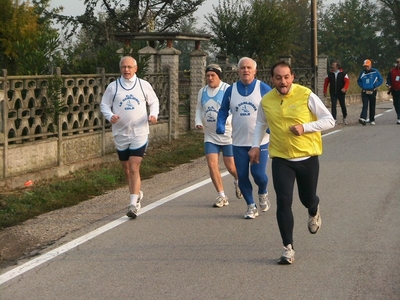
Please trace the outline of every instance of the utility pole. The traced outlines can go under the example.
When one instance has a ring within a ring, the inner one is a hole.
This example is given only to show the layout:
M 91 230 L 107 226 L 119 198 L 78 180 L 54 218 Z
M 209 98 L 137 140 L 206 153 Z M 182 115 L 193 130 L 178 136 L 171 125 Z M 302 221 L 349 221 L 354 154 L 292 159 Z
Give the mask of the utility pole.
M 317 0 L 311 0 L 311 67 L 313 68 L 315 76 L 314 85 L 314 91 L 318 90 L 317 89 L 317 58 L 318 54 L 317 39 Z

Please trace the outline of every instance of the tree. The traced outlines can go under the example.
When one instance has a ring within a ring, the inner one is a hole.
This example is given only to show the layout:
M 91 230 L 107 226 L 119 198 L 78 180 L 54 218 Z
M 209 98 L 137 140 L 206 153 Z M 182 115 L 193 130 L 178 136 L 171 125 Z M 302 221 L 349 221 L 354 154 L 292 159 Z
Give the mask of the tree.
M 378 12 L 379 16 L 377 20 L 377 25 L 379 29 L 377 33 L 379 37 L 379 48 L 382 49 L 380 56 L 380 62 L 379 66 L 385 70 L 389 70 L 395 64 L 395 60 L 399 57 L 400 41 L 400 35 L 397 24 L 394 20 L 394 17 L 392 13 L 386 6 L 382 6 Z
M 281 2 L 272 0 L 256 0 L 252 2 L 252 7 L 250 13 L 248 43 L 247 42 L 248 50 L 247 48 L 248 53 L 256 56 L 260 67 L 266 67 L 272 64 L 282 55 L 290 54 L 294 48 L 293 37 L 294 39 L 295 34 L 294 30 L 296 25 L 293 15 L 285 9 Z M 254 53 L 251 52 L 253 48 Z
M 381 55 L 384 50 L 381 47 L 381 40 L 378 34 L 380 29 L 377 25 L 378 14 L 379 10 L 377 5 L 369 0 L 345 0 L 337 4 L 331 4 L 322 16 L 320 20 L 318 34 L 319 48 L 319 52 L 325 54 L 334 59 L 339 59 L 348 72 L 359 73 L 363 60 L 369 58 L 374 62 L 374 66 L 379 68 L 384 63 L 381 58 Z
M 68 43 L 65 49 L 67 63 L 59 61 L 64 73 L 77 72 L 94 72 L 97 66 L 105 67 L 107 71 L 113 70 L 117 67 L 120 56 L 127 54 L 137 57 L 137 51 L 146 45 L 144 41 L 131 41 L 131 48 L 124 47 L 123 43 L 116 40 L 114 36 L 116 32 L 134 33 L 138 32 L 175 30 L 179 28 L 183 19 L 191 16 L 205 0 L 121 0 L 85 0 L 86 9 L 84 14 L 76 17 L 62 15 L 61 13 L 47 12 L 50 16 L 63 25 L 65 40 L 70 40 L 73 35 L 74 43 Z M 99 8 L 104 10 L 100 13 L 95 13 Z
M 146 41 L 132 41 L 130 46 L 126 46 L 121 42 L 113 39 L 112 34 L 113 28 L 108 28 L 105 14 L 102 13 L 98 15 L 99 22 L 97 28 L 83 28 L 76 34 L 74 39 L 70 39 L 64 43 L 63 50 L 63 55 L 56 65 L 61 67 L 63 74 L 81 74 L 96 73 L 98 67 L 105 68 L 106 72 L 111 73 L 119 73 L 119 69 L 118 64 L 121 56 L 128 55 L 133 55 L 136 59 L 138 50 L 146 46 Z M 141 73 L 144 67 L 139 60 L 139 73 Z M 107 32 L 107 34 L 102 34 L 102 32 Z
M 221 4 L 221 0 L 218 6 L 213 6 L 215 13 L 205 17 L 208 22 L 209 22 L 211 31 L 212 31 L 215 37 L 210 40 L 220 49 L 221 53 L 234 57 L 236 61 L 241 57 L 247 55 L 246 50 L 246 46 L 248 34 L 248 24 L 250 17 L 249 13 L 250 5 L 241 0 L 223 0 Z
M 389 16 L 391 16 L 391 19 L 394 21 L 395 25 L 392 32 L 393 37 L 396 41 L 398 49 L 400 49 L 400 0 L 380 0 L 380 1 L 390 12 Z M 387 16 L 389 15 L 385 15 L 383 16 Z
M 0 47 L 2 56 L 1 61 L 3 67 L 7 68 L 11 72 L 16 72 L 16 60 L 18 56 L 16 52 L 15 45 L 18 42 L 23 43 L 27 38 L 34 37 L 38 30 L 37 23 L 38 19 L 34 12 L 32 7 L 25 3 L 20 5 L 16 0 L 13 4 L 11 0 L 1 0 L 0 5 L 6 8 L 1 10 L 0 37 Z
M 269 0 L 254 0 L 250 1 L 230 0 L 222 0 L 217 7 L 212 6 L 216 12 L 206 18 L 215 36 L 212 41 L 223 53 L 233 57 L 237 60 L 242 56 L 254 57 L 260 65 L 260 67 L 264 67 L 278 59 L 279 56 L 283 54 L 288 55 L 294 47 L 293 40 L 296 23 L 293 20 L 293 15 L 287 11 L 281 1 Z
M 127 0 L 123 1 L 119 0 L 83 0 L 86 7 L 85 14 L 75 17 L 58 14 L 52 14 L 55 19 L 64 24 L 65 28 L 69 28 L 73 26 L 73 33 L 80 26 L 93 32 L 99 31 L 106 33 L 107 28 L 111 28 L 116 31 L 123 32 L 164 31 L 176 29 L 179 26 L 181 18 L 191 16 L 205 0 Z M 106 17 L 106 27 L 103 27 L 104 23 L 99 20 L 95 12 L 98 7 L 104 10 L 103 12 Z M 107 34 L 108 39 L 113 37 Z
M 16 41 L 13 45 L 14 52 L 16 57 L 15 62 L 17 74 L 30 75 L 49 74 L 54 66 L 53 63 L 58 54 L 59 44 L 58 34 L 53 31 L 48 32 L 40 31 L 33 37 L 29 37 L 22 41 Z
M 295 34 L 291 36 L 292 47 L 290 52 L 286 53 L 293 55 L 293 64 L 296 64 L 298 66 L 311 66 L 311 6 L 311 2 L 308 0 L 282 0 L 281 4 L 285 11 L 290 13 L 290 21 L 296 29 Z M 318 7 L 322 7 L 322 1 L 318 1 Z
M 56 30 L 51 28 L 51 22 L 47 17 L 40 15 L 44 7 L 48 7 L 50 0 L 33 1 L 33 5 L 30 5 L 29 1 L 19 4 L 19 1 L 5 0 L 0 0 L 0 5 L 2 9 L 0 13 L 0 62 L 3 68 L 7 68 L 11 74 L 37 74 L 48 73 L 53 57 L 57 55 L 58 39 L 58 34 Z
M 194 49 L 194 45 L 195 45 L 194 41 L 175 41 L 173 47 L 182 52 L 179 58 L 180 62 L 179 63 L 180 70 L 190 70 L 190 54 Z M 197 22 L 196 18 L 190 17 L 186 17 L 181 19 L 180 23 L 182 23 L 178 29 L 179 32 L 193 34 L 207 34 L 205 29 L 200 29 L 196 28 Z M 201 49 L 208 53 L 211 52 L 210 46 L 210 42 L 204 40 L 201 44 Z

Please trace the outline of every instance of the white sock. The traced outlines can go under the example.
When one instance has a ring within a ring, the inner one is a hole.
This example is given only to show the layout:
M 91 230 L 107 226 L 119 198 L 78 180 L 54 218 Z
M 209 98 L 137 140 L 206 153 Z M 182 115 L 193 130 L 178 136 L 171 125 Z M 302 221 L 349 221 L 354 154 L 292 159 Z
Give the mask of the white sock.
M 226 197 L 224 191 L 220 191 L 222 192 L 219 192 L 219 196 L 224 197 Z
M 130 205 L 132 205 L 136 206 L 139 195 L 137 194 L 130 194 Z

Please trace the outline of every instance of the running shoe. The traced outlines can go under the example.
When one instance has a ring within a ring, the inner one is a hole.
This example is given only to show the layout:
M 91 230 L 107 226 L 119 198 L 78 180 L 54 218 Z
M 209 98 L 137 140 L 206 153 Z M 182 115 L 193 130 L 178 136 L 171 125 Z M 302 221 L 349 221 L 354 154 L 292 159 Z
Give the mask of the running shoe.
M 264 193 L 266 194 L 259 194 L 259 201 L 260 209 L 264 212 L 268 211 L 269 207 L 270 209 L 271 204 L 268 198 L 268 193 Z
M 139 211 L 141 208 L 141 201 L 143 198 L 143 193 L 140 189 L 139 194 L 136 206 L 137 211 Z
M 127 214 L 125 215 L 131 218 L 136 218 L 138 215 L 138 213 L 141 208 L 141 201 L 143 197 L 143 192 L 141 191 L 140 190 L 139 195 L 136 205 L 129 205 Z
M 219 196 L 216 199 L 216 201 L 214 205 L 212 206 L 216 207 L 221 208 L 221 207 L 229 205 L 228 199 L 225 195 L 225 197 Z
M 293 249 L 291 244 L 290 244 L 285 247 L 284 245 L 284 250 L 281 256 L 278 260 L 278 264 L 284 265 L 291 264 L 294 262 L 294 258 L 295 252 Z
M 254 205 L 256 204 L 250 204 L 249 206 L 248 204 L 248 209 L 244 216 L 245 219 L 252 219 L 256 218 L 259 214 L 256 206 Z
M 129 205 L 128 210 L 129 211 L 125 214 L 130 218 L 136 218 L 138 214 L 138 211 L 135 205 Z
M 238 183 L 234 182 L 235 192 L 237 198 L 239 199 L 243 198 L 243 196 L 239 187 Z
M 318 206 L 316 215 L 314 216 L 309 215 L 308 222 L 308 228 L 310 233 L 312 234 L 316 234 L 320 228 L 322 222 L 319 209 L 319 206 Z

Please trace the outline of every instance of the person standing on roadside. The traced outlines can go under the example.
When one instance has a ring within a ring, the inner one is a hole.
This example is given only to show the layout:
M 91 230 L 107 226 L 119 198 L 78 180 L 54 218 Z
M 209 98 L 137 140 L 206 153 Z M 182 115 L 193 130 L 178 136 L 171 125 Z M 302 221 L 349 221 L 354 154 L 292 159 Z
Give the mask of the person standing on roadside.
M 219 153 L 222 152 L 224 164 L 228 171 L 234 178 L 235 193 L 238 199 L 243 198 L 238 183 L 238 178 L 233 157 L 232 142 L 232 137 L 231 116 L 228 117 L 225 126 L 225 134 L 219 136 L 216 132 L 216 122 L 219 108 L 220 108 L 224 93 L 229 86 L 227 83 L 221 81 L 222 70 L 218 64 L 211 64 L 206 67 L 206 79 L 207 85 L 200 89 L 198 93 L 195 123 L 196 129 L 204 129 L 204 149 L 211 179 L 218 193 L 214 207 L 220 208 L 229 205 L 228 198 L 225 193 L 219 167 Z
M 148 144 L 149 126 L 149 122 L 156 125 L 159 112 L 159 100 L 149 82 L 138 78 L 136 74 L 138 68 L 136 60 L 132 57 L 126 56 L 121 58 L 120 63 L 120 67 L 121 77 L 108 85 L 101 102 L 101 111 L 104 116 L 112 125 L 112 131 L 119 159 L 124 170 L 129 187 L 130 199 L 127 216 L 131 218 L 136 218 L 141 207 L 141 201 L 144 193 L 140 190 L 141 186 L 140 166 Z M 147 105 L 149 106 L 150 112 L 149 117 L 147 114 Z
M 248 57 L 242 57 L 238 63 L 238 70 L 239 80 L 229 87 L 225 92 L 221 106 L 218 112 L 216 133 L 221 134 L 225 134 L 226 130 L 226 123 L 231 111 L 232 115 L 232 134 L 233 154 L 239 181 L 239 187 L 247 204 L 247 210 L 244 216 L 247 219 L 253 219 L 259 215 L 258 210 L 253 198 L 253 188 L 249 176 L 249 168 L 255 182 L 258 187 L 259 204 L 262 211 L 267 211 L 270 206 L 267 189 L 268 177 L 266 173 L 266 169 L 268 158 L 268 150 L 269 134 L 265 131 L 262 137 L 261 154 L 259 163 L 250 165 L 249 155 L 247 154 L 251 147 L 258 107 L 262 97 L 264 95 L 271 90 L 269 85 L 256 79 L 257 65 L 255 61 Z
M 332 63 L 332 69 L 327 75 L 324 82 L 323 92 L 325 97 L 327 97 L 327 89 L 329 84 L 329 90 L 331 105 L 331 109 L 332 115 L 335 120 L 336 125 L 337 123 L 337 101 L 338 99 L 341 108 L 343 119 L 343 124 L 346 125 L 348 124 L 347 119 L 347 112 L 345 98 L 346 92 L 349 87 L 349 78 L 347 74 L 342 70 L 339 62 L 335 60 Z
M 400 126 L 400 58 L 396 58 L 396 66 L 391 69 L 390 70 L 387 77 L 386 85 L 388 88 L 388 93 L 391 93 L 393 98 L 393 103 L 397 117 L 397 124 L 399 124 Z
M 293 243 L 293 236 L 294 220 L 292 208 L 294 184 L 296 180 L 301 203 L 308 209 L 308 231 L 313 234 L 317 233 L 321 226 L 321 218 L 319 206 L 320 200 L 316 193 L 319 174 L 319 161 L 318 156 L 322 154 L 322 142 L 321 131 L 333 128 L 335 124 L 333 117 L 322 101 L 308 88 L 293 83 L 294 75 L 291 65 L 284 61 L 280 61 L 271 68 L 271 78 L 275 88 L 263 97 L 258 111 L 257 120 L 251 149 L 248 154 L 251 163 L 256 164 L 260 161 L 260 145 L 266 128 L 270 127 L 270 135 L 269 152 L 272 159 L 272 175 L 276 198 L 277 207 L 276 216 L 284 248 L 283 253 L 279 259 L 277 264 L 293 264 L 295 253 Z
M 362 110 L 360 114 L 359 123 L 365 126 L 367 122 L 367 117 L 368 105 L 369 103 L 369 121 L 371 125 L 375 125 L 375 112 L 376 102 L 377 88 L 383 83 L 383 79 L 381 75 L 377 69 L 372 68 L 372 63 L 370 59 L 365 59 L 363 63 L 364 70 L 361 71 L 357 81 L 358 84 L 362 90 Z

